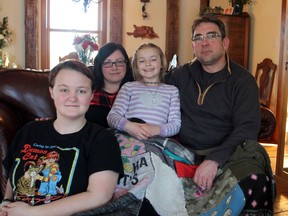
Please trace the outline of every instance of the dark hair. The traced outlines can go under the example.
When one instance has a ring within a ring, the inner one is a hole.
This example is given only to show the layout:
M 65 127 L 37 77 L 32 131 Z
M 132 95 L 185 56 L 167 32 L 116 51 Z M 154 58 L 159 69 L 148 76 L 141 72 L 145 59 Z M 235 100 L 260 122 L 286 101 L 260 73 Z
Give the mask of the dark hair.
M 222 39 L 226 37 L 226 32 L 224 23 L 219 19 L 216 17 L 212 15 L 205 15 L 203 16 L 198 19 L 194 20 L 194 22 L 192 26 L 192 36 L 193 38 L 196 27 L 202 23 L 213 23 L 217 25 L 221 33 Z
M 160 47 L 153 43 L 144 43 L 138 47 L 134 53 L 132 60 L 133 75 L 135 80 L 140 81 L 144 78 L 140 75 L 137 64 L 137 52 L 142 49 L 147 48 L 154 48 L 157 50 L 158 50 L 161 61 L 161 65 L 162 67 L 160 73 L 160 82 L 164 82 L 164 77 L 167 70 L 167 61 L 166 57 Z
M 111 54 L 117 50 L 119 50 L 123 55 L 126 61 L 126 73 L 121 83 L 120 84 L 119 88 L 125 83 L 129 81 L 133 81 L 133 78 L 131 65 L 130 60 L 126 51 L 122 45 L 117 43 L 111 42 L 109 42 L 100 48 L 97 55 L 94 60 L 94 69 L 96 89 L 98 91 L 102 90 L 104 87 L 104 77 L 102 69 L 102 66 L 106 58 L 111 55 Z
M 95 80 L 94 76 L 93 71 L 89 69 L 86 65 L 79 61 L 74 59 L 71 59 L 61 62 L 52 69 L 49 75 L 49 85 L 52 89 L 54 86 L 56 77 L 61 70 L 64 69 L 71 69 L 76 71 L 84 75 L 90 79 L 91 81 L 91 89 L 94 90 L 95 88 L 95 84 L 94 80 Z

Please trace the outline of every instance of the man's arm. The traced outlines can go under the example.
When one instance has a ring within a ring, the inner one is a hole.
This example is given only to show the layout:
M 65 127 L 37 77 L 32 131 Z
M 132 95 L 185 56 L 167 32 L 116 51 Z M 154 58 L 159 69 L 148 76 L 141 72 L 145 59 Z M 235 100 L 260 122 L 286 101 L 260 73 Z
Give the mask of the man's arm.
M 233 130 L 223 143 L 212 152 L 206 159 L 216 161 L 221 166 L 227 161 L 238 145 L 243 143 L 246 140 L 257 140 L 258 135 L 261 125 L 261 118 L 259 96 L 257 83 L 252 76 L 247 79 L 243 80 L 240 86 L 239 84 L 235 93 L 235 100 L 233 110 L 232 109 L 233 115 L 232 121 L 233 123 Z

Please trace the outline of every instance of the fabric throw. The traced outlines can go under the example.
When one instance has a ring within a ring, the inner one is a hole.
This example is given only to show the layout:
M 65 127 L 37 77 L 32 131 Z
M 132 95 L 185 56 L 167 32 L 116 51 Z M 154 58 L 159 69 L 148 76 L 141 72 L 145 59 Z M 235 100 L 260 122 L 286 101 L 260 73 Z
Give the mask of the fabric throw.
M 124 175 L 118 181 L 112 201 L 104 206 L 88 211 L 75 214 L 77 216 L 99 215 L 112 216 L 138 216 L 144 198 L 148 200 L 159 215 L 164 216 L 170 216 L 174 215 L 181 216 L 195 215 L 206 216 L 240 215 L 245 205 L 245 197 L 243 191 L 243 185 L 239 185 L 239 181 L 245 177 L 249 176 L 250 172 L 241 172 L 234 175 L 235 167 L 239 168 L 239 164 L 235 163 L 235 159 L 244 152 L 241 148 L 237 149 L 225 169 L 219 169 L 212 188 L 208 191 L 204 190 L 193 181 L 193 177 L 198 165 L 193 165 L 194 159 L 194 154 L 174 140 L 165 138 L 157 137 L 143 141 L 137 140 L 126 133 L 115 130 L 114 133 L 118 140 L 121 151 L 124 170 Z M 247 162 L 251 163 L 252 157 L 249 156 Z M 247 147 L 252 148 L 250 145 L 246 144 Z M 258 161 L 252 161 L 256 165 Z M 241 167 L 246 167 L 246 164 L 240 160 L 245 165 Z M 253 153 L 258 150 L 253 149 Z M 271 176 L 266 172 L 267 176 Z
M 128 192 L 133 193 L 137 199 L 143 200 L 147 188 L 149 184 L 153 181 L 154 175 L 154 168 L 151 160 L 150 153 L 145 150 L 145 144 L 142 142 L 132 137 L 127 135 L 128 134 L 115 133 L 119 143 L 121 151 L 121 155 L 123 163 L 124 169 L 124 176 L 118 182 L 114 196 L 114 198 L 120 197 Z
M 173 169 L 169 166 L 164 163 L 157 155 L 151 153 L 151 157 L 155 168 L 155 175 L 154 179 L 151 184 L 147 187 L 146 192 L 146 197 L 150 202 L 159 215 L 169 215 L 186 216 L 188 215 L 186 207 L 186 203 L 184 193 L 184 189 L 182 186 L 181 179 L 177 177 L 177 175 Z

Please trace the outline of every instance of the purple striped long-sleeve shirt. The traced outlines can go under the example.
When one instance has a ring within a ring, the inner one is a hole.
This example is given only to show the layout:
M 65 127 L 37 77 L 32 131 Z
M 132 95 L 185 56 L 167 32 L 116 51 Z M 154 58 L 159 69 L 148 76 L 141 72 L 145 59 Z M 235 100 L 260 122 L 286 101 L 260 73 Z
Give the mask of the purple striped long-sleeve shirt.
M 164 137 L 169 137 L 175 135 L 179 132 L 181 124 L 180 103 L 179 92 L 177 88 L 172 85 L 168 85 L 163 83 L 158 86 L 147 86 L 141 82 L 135 81 L 126 83 L 122 86 L 107 117 L 107 121 L 110 127 L 123 131 L 127 122 L 129 118 L 139 118 L 143 120 L 148 124 L 160 126 L 160 135 Z

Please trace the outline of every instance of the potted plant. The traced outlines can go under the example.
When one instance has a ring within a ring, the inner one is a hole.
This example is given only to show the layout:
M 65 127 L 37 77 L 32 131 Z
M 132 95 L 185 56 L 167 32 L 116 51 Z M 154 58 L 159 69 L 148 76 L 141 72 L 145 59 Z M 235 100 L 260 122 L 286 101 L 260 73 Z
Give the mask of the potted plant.
M 2 48 L 3 48 L 9 45 L 12 41 L 12 32 L 9 27 L 8 24 L 8 17 L 4 17 L 3 20 L 3 22 L 0 22 L 0 67 L 1 69 L 4 64 L 4 61 L 2 53 Z M 7 53 L 6 56 L 7 58 Z
M 233 13 L 234 15 L 238 15 L 242 14 L 243 9 L 243 5 L 247 4 L 251 4 L 252 2 L 252 0 L 228 0 L 229 2 L 230 4 L 231 2 L 233 9 L 234 7 Z
M 199 16 L 201 16 L 207 14 L 223 14 L 224 9 L 220 6 L 215 6 L 215 8 L 212 8 L 208 6 L 209 7 L 206 7 L 200 10 Z

